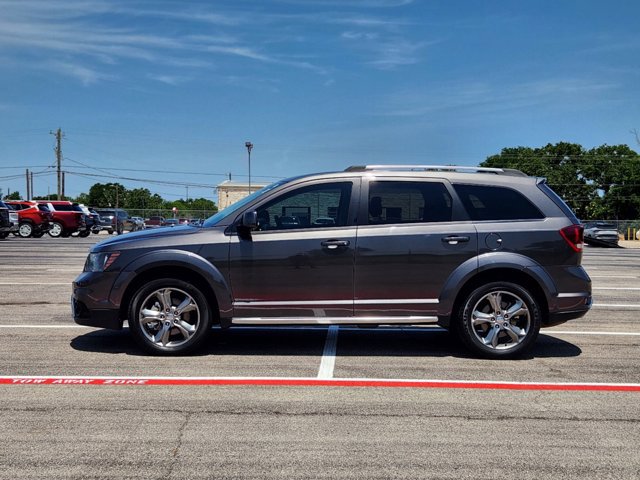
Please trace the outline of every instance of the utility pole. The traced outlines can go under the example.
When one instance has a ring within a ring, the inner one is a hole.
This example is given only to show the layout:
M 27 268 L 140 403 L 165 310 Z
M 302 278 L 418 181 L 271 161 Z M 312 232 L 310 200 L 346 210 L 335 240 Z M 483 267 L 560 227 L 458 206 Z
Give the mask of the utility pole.
M 30 176 L 29 169 L 26 169 L 26 200 L 30 200 L 32 195 L 31 196 L 30 187 Z
M 62 173 L 61 169 L 62 155 L 61 142 L 64 135 L 59 127 L 56 132 L 49 132 L 56 137 L 56 146 L 55 150 L 56 154 L 57 170 L 57 199 L 61 200 L 64 193 L 63 188 Z
M 35 198 L 33 183 L 33 173 L 31 170 L 30 175 L 30 191 L 31 197 L 28 199 L 31 200 L 34 196 Z

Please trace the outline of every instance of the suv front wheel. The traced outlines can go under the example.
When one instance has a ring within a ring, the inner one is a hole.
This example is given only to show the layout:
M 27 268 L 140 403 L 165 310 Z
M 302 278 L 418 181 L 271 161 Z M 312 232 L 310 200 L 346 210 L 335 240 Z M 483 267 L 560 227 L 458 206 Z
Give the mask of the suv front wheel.
M 468 295 L 459 313 L 457 329 L 459 336 L 467 348 L 489 358 L 510 358 L 523 353 L 532 345 L 538 335 L 541 323 L 541 313 L 536 301 L 529 291 L 517 284 L 506 282 L 493 282 L 477 288 Z
M 19 228 L 18 232 L 19 236 L 23 238 L 27 238 L 33 235 L 33 227 L 30 223 L 26 222 L 23 222 L 19 224 Z
M 131 304 L 129 314 L 129 326 L 137 342 L 147 351 L 156 354 L 182 354 L 193 351 L 201 345 L 211 328 L 211 316 L 210 309 L 204 295 L 196 286 L 180 280 L 167 278 L 155 280 L 142 286 L 136 293 Z

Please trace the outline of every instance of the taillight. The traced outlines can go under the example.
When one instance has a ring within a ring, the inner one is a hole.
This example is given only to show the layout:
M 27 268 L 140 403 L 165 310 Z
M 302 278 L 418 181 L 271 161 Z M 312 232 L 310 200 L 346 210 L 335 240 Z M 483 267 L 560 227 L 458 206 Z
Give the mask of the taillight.
M 583 248 L 583 241 L 584 225 L 570 225 L 560 230 L 561 235 L 569 245 L 575 252 L 582 252 Z

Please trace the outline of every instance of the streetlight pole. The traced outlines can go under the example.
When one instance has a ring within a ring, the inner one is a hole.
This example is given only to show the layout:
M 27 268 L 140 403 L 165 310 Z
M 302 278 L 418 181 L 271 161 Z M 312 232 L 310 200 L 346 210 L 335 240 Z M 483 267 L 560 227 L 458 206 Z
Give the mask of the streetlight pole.
M 248 157 L 249 177 L 249 194 L 251 194 L 251 151 L 253 147 L 253 145 L 250 141 L 246 141 L 248 142 L 245 142 L 245 146 L 247 149 L 248 153 Z

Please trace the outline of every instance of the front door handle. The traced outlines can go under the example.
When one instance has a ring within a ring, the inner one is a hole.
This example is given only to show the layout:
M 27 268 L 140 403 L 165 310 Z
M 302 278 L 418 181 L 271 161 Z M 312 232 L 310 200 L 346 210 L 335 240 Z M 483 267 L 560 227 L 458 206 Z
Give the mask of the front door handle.
M 328 240 L 326 241 L 322 241 L 321 243 L 322 247 L 323 247 L 327 249 L 332 250 L 336 249 L 340 247 L 347 247 L 350 245 L 350 241 L 346 240 Z
M 442 241 L 451 245 L 455 245 L 459 243 L 469 242 L 470 238 L 469 236 L 460 236 L 450 235 L 452 236 L 447 236 L 442 238 Z

